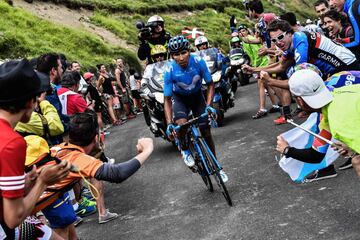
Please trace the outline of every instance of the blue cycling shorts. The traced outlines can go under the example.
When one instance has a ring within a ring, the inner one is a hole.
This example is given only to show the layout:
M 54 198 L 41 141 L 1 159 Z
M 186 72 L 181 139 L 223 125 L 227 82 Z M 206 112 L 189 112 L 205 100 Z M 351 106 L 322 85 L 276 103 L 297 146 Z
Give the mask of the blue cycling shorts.
M 172 100 L 173 117 L 174 121 L 176 121 L 180 119 L 188 119 L 190 111 L 191 111 L 193 116 L 197 117 L 204 113 L 206 108 L 206 104 L 204 96 L 202 92 L 200 92 L 195 94 L 186 96 L 173 93 Z M 202 129 L 208 127 L 209 127 L 207 118 L 205 118 L 200 121 L 199 127 Z
M 47 207 L 42 210 L 42 211 L 44 215 L 48 220 L 51 228 L 64 228 L 70 225 L 76 221 L 76 215 L 70 200 L 69 194 L 67 192 L 61 195 L 60 195 L 58 199 L 53 203 Z

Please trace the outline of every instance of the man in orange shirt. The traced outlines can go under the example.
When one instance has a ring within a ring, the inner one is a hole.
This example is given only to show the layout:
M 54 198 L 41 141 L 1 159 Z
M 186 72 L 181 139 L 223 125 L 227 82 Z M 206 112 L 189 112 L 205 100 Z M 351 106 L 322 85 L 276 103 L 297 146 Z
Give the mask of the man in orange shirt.
M 43 203 L 49 200 L 50 204 L 42 210 L 47 219 L 58 234 L 65 238 L 75 239 L 75 230 L 73 226 L 74 216 L 74 212 L 71 205 L 68 204 L 68 199 L 60 197 L 56 202 L 50 200 L 52 196 L 58 197 L 62 192 L 66 192 L 76 181 L 80 180 L 83 176 L 87 178 L 92 178 L 92 183 L 98 191 L 97 204 L 99 211 L 99 223 L 105 223 L 114 219 L 118 216 L 116 213 L 110 213 L 105 207 L 102 181 L 119 183 L 125 180 L 136 172 L 151 154 L 153 150 L 153 140 L 149 138 L 138 139 L 137 148 L 139 154 L 132 159 L 123 163 L 113 164 L 103 163 L 102 161 L 88 155 L 98 143 L 98 126 L 96 113 L 89 111 L 87 112 L 74 114 L 70 122 L 69 137 L 69 143 L 63 143 L 51 148 L 52 155 L 58 158 L 69 162 L 79 170 L 81 174 L 77 172 L 73 172 L 60 182 L 48 188 L 40 198 L 39 203 Z

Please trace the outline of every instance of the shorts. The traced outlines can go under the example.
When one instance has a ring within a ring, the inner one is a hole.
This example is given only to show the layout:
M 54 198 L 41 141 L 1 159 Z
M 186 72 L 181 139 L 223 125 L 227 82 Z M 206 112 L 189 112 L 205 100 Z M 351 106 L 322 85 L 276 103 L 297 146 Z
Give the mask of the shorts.
M 122 93 L 121 91 L 120 100 L 122 104 L 125 104 L 129 103 L 129 95 L 128 97 L 129 92 L 127 88 L 125 93 Z
M 58 199 L 53 203 L 47 207 L 42 210 L 43 213 L 48 220 L 51 228 L 64 228 L 70 225 L 76 221 L 76 216 L 75 212 L 71 203 L 69 194 L 67 192 L 61 195 L 60 195 Z
M 113 96 L 109 94 L 105 93 L 103 94 L 106 101 L 107 100 L 108 100 L 112 98 Z
M 188 96 L 185 96 L 174 94 L 173 93 L 172 100 L 173 117 L 174 121 L 176 121 L 183 118 L 188 119 L 190 111 L 192 111 L 193 117 L 197 117 L 204 113 L 206 108 L 206 104 L 204 96 L 202 92 L 198 92 L 200 93 Z M 205 118 L 200 121 L 199 127 L 203 129 L 209 127 L 207 118 Z
M 133 98 L 136 99 L 141 99 L 140 95 L 138 90 L 132 90 L 131 93 Z

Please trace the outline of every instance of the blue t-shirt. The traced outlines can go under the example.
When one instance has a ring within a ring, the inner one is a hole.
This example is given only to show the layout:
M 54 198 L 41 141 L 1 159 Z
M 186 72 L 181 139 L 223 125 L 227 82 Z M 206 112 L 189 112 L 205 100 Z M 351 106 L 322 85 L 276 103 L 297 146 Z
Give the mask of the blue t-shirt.
M 169 68 L 164 75 L 164 97 L 171 97 L 173 93 L 181 95 L 191 95 L 197 93 L 201 90 L 202 83 L 202 79 L 205 79 L 206 84 L 210 84 L 212 81 L 212 77 L 206 64 L 204 60 L 198 56 L 190 54 L 188 66 L 184 69 L 174 61 L 171 62 Z

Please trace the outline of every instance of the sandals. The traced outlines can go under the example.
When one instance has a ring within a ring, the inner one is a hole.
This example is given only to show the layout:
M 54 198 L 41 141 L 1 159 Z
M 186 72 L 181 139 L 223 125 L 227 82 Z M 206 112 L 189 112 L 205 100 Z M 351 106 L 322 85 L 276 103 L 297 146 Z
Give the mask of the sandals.
M 256 114 L 251 117 L 254 119 L 258 119 L 266 116 L 267 115 L 267 111 L 259 110 Z

